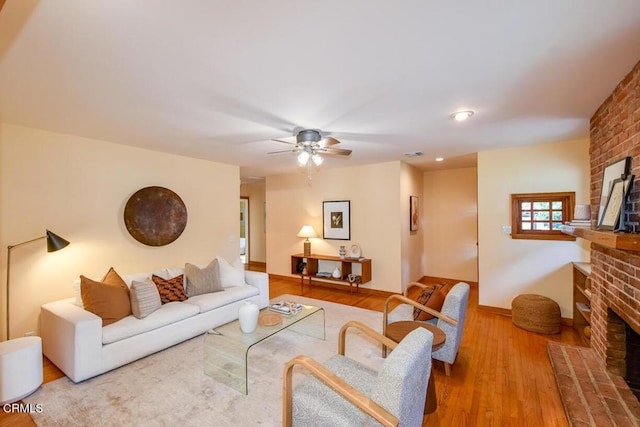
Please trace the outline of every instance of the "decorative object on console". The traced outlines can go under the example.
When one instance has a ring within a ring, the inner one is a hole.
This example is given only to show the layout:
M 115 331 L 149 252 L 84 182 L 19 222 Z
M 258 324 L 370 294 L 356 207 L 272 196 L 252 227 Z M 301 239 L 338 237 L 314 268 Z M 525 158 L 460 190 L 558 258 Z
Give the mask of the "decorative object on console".
M 10 340 L 10 269 L 11 251 L 15 248 L 42 239 L 46 239 L 47 245 L 47 252 L 54 252 L 63 248 L 70 244 L 69 242 L 63 238 L 48 230 L 46 230 L 46 235 L 40 237 L 19 243 L 15 245 L 9 245 L 7 248 L 6 277 L 6 340 Z
M 126 228 L 133 238 L 139 242 L 149 246 L 162 246 L 170 244 L 182 234 L 187 224 L 187 209 L 181 198 L 173 191 L 163 187 L 153 186 L 140 189 L 129 198 L 124 209 L 124 220 Z
M 587 204 L 577 204 L 574 209 L 574 213 L 573 220 L 576 221 L 590 221 L 591 210 L 591 206 Z
M 354 244 L 352 246 L 351 244 L 349 258 L 357 259 L 361 258 L 361 250 L 359 246 L 360 245 Z
M 352 284 L 358 283 L 362 283 L 362 276 L 357 274 L 349 273 L 347 276 L 347 281 L 351 283 Z
M 341 259 L 345 259 L 346 254 L 346 250 L 344 245 L 341 245 L 339 249 L 339 254 Z
M 625 179 L 630 172 L 631 168 L 631 157 L 625 157 L 605 167 L 603 174 L 599 208 L 596 226 L 597 224 L 598 228 L 603 218 L 605 208 L 607 204 L 608 197 L 612 189 L 614 179 Z
M 350 240 L 350 201 L 346 200 L 347 201 L 323 201 L 323 239 L 344 240 Z
M 340 279 L 341 277 L 341 272 L 339 268 L 337 267 L 336 266 L 332 273 L 332 277 L 336 279 Z
M 296 237 L 307 238 L 304 242 L 304 256 L 311 256 L 311 243 L 309 238 L 313 238 L 318 237 L 314 229 L 311 225 L 304 225 L 300 230 Z
M 417 231 L 419 224 L 419 198 L 416 196 L 410 196 L 410 231 Z
M 239 310 L 239 318 L 240 327 L 243 333 L 250 333 L 254 332 L 257 326 L 258 322 L 259 310 L 257 305 L 250 300 L 246 300 Z

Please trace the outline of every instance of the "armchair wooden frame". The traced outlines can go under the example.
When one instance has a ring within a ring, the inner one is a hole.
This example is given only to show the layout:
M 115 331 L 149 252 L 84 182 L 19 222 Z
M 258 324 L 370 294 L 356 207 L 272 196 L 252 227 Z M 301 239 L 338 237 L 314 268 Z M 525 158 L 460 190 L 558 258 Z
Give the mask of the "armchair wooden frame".
M 308 356 L 301 355 L 294 358 L 285 365 L 283 379 L 283 427 L 292 427 L 292 388 L 293 368 L 297 365 L 303 366 L 313 375 L 350 402 L 385 426 L 397 426 L 399 422 L 398 418 L 379 405 L 361 392 L 330 371 L 318 362 Z M 347 330 L 352 327 L 357 328 L 383 345 L 392 349 L 398 344 L 360 322 L 350 320 L 340 329 L 338 344 L 338 353 L 343 356 L 345 352 L 345 340 Z
M 458 320 L 457 320 L 421 304 L 414 300 L 408 298 L 408 293 L 410 288 L 415 286 L 424 289 L 428 288 L 430 286 L 417 282 L 410 282 L 408 285 L 403 294 L 395 294 L 388 297 L 384 304 L 383 319 L 383 330 L 382 334 L 386 337 L 387 325 L 388 321 L 389 303 L 394 300 L 398 300 L 403 303 L 405 303 L 428 313 L 439 319 L 440 319 L 454 326 L 458 326 Z M 383 353 L 383 357 L 386 357 L 387 351 L 387 347 L 384 343 L 382 347 Z

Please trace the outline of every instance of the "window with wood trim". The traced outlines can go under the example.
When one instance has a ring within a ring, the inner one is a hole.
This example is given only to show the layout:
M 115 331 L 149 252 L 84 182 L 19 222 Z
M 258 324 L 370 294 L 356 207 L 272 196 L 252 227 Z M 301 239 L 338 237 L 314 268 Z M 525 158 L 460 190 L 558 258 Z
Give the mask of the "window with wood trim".
M 515 239 L 573 240 L 575 237 L 562 233 L 561 228 L 562 224 L 572 219 L 575 200 L 575 192 L 556 192 L 552 193 L 542 193 L 512 194 L 512 230 L 511 237 Z

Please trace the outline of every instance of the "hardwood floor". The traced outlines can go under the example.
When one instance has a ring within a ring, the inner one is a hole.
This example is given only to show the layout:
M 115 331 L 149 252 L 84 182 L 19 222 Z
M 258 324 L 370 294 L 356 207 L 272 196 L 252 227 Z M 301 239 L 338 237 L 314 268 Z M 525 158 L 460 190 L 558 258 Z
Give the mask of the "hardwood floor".
M 528 426 L 537 427 L 568 426 L 547 353 L 546 346 L 549 340 L 580 346 L 580 339 L 572 328 L 564 326 L 560 335 L 540 335 L 523 330 L 514 326 L 509 317 L 478 310 L 478 288 L 472 287 L 462 343 L 450 377 L 445 376 L 442 362 L 434 362 L 438 407 L 436 412 L 425 417 L 423 426 Z M 383 310 L 385 297 L 381 295 L 369 295 L 315 286 L 311 289 L 305 284 L 303 296 L 379 311 Z M 270 278 L 270 297 L 275 298 L 284 294 L 301 295 L 299 280 L 279 278 Z M 0 426 L 31 426 L 35 425 L 28 414 L 8 414 L 0 410 Z M 54 380 L 64 375 L 46 359 L 44 365 L 45 382 Z

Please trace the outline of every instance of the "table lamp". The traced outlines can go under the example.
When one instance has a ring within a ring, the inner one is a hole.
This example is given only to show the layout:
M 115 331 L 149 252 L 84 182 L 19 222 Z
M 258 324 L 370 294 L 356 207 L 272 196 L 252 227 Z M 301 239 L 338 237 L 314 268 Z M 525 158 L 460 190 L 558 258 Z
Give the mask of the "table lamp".
M 311 243 L 309 239 L 311 237 L 318 237 L 314 229 L 311 225 L 304 225 L 300 230 L 296 237 L 302 237 L 307 239 L 304 242 L 304 256 L 311 256 Z
M 6 283 L 6 340 L 10 340 L 10 318 L 9 314 L 10 310 L 10 268 L 11 250 L 17 247 L 42 239 L 46 239 L 48 252 L 54 252 L 63 248 L 70 244 L 68 241 L 52 232 L 46 229 L 46 235 L 17 244 L 8 246 L 7 251 L 7 257 L 6 270 L 7 274 Z

